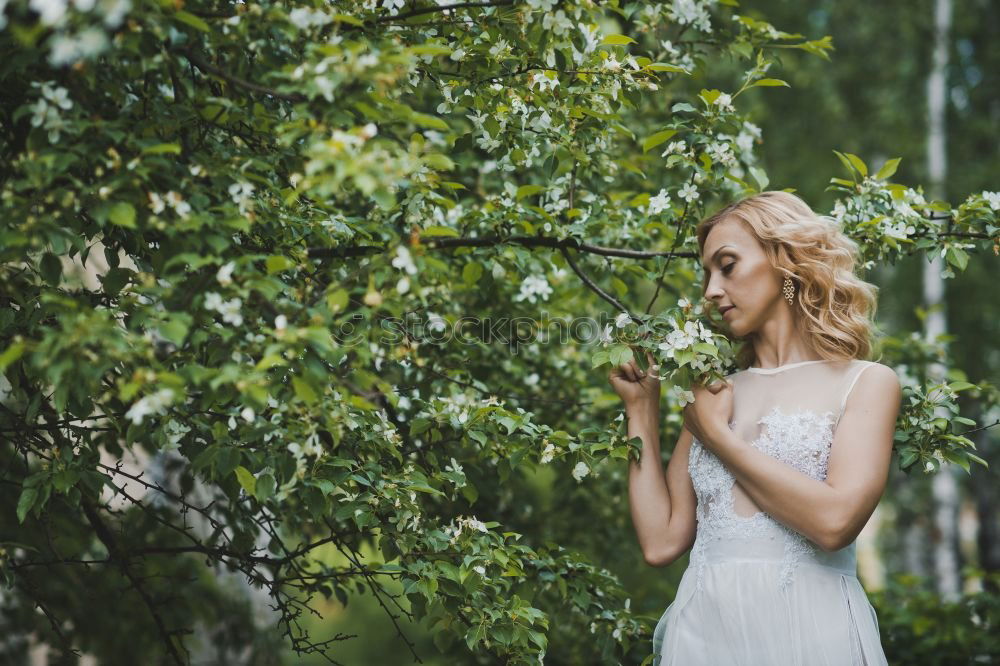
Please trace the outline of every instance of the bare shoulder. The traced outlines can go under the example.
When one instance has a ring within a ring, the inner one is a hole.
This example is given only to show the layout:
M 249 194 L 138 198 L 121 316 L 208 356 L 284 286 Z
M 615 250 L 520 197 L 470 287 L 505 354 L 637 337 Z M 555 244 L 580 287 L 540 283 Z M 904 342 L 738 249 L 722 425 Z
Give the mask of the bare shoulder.
M 889 384 L 894 383 L 898 385 L 900 384 L 897 372 L 894 368 L 879 362 L 869 361 L 865 365 L 871 366 L 861 374 L 869 376 L 868 382 L 874 381 Z M 872 375 L 878 379 L 871 380 Z
M 887 403 L 893 407 L 897 407 L 901 396 L 901 384 L 897 372 L 890 366 L 877 362 L 867 362 L 865 367 L 859 374 L 856 385 L 849 396 L 849 401 L 858 404 L 863 404 L 873 401 L 877 403 Z

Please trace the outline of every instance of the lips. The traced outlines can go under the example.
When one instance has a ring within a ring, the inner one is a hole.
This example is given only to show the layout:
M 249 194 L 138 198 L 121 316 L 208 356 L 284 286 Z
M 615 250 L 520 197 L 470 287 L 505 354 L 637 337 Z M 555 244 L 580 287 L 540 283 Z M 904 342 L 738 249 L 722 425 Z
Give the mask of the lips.
M 734 308 L 736 306 L 724 306 L 719 309 L 719 311 L 721 315 L 725 315 L 728 311 Z

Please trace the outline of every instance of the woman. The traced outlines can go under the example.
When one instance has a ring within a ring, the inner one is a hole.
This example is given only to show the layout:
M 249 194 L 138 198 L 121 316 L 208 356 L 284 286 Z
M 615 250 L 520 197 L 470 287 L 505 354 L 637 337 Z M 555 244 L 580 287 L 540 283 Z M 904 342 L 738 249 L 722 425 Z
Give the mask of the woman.
M 625 403 L 629 436 L 643 439 L 642 460 L 629 462 L 629 498 L 632 518 L 645 559 L 651 566 L 667 566 L 692 549 L 675 598 L 661 616 L 653 635 L 654 666 L 803 665 L 886 665 L 875 613 L 856 575 L 855 540 L 875 508 L 886 486 L 902 390 L 893 369 L 870 360 L 876 288 L 853 275 L 858 248 L 831 219 L 816 215 L 799 197 L 773 190 L 738 201 L 699 223 L 696 232 L 704 270 L 703 296 L 720 313 L 732 337 L 745 341 L 736 358 L 740 369 L 708 388 L 695 387 L 694 402 L 685 406 L 683 426 L 664 477 L 659 450 L 659 382 L 654 364 L 646 374 L 633 361 L 612 370 L 608 378 Z

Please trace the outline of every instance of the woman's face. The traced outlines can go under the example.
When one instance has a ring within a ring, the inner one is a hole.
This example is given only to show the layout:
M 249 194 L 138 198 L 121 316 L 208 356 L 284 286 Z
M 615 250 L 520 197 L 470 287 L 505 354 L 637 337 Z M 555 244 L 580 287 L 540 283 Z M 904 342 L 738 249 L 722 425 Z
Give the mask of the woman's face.
M 706 238 L 702 257 L 704 296 L 714 304 L 714 308 L 723 313 L 723 319 L 733 336 L 742 337 L 761 328 L 765 322 L 773 317 L 778 308 L 782 307 L 781 274 L 772 267 L 761 245 L 738 218 L 730 217 L 715 225 Z M 733 306 L 726 314 L 724 307 Z

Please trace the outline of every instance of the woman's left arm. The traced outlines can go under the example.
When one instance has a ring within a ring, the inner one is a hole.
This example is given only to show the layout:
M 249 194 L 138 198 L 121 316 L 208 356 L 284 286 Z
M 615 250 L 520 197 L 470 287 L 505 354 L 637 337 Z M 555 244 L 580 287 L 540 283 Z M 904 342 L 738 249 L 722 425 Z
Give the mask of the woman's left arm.
M 713 433 L 711 449 L 759 507 L 773 518 L 804 535 L 826 551 L 838 550 L 851 543 L 865 526 L 885 490 L 892 453 L 895 425 L 901 404 L 901 387 L 896 373 L 887 366 L 877 364 L 862 372 L 848 399 L 834 436 L 825 481 L 817 480 L 751 446 L 728 428 Z

